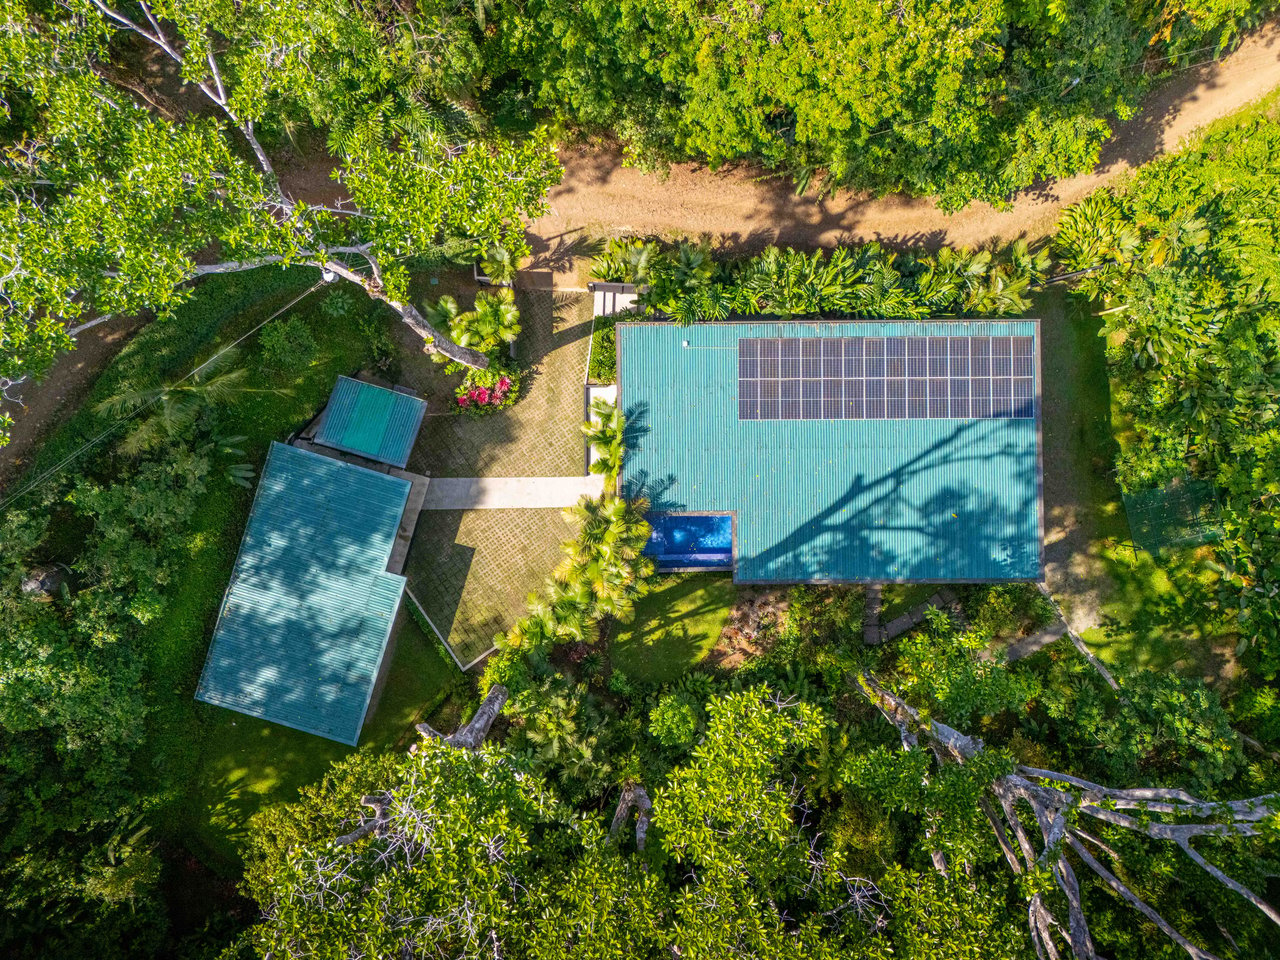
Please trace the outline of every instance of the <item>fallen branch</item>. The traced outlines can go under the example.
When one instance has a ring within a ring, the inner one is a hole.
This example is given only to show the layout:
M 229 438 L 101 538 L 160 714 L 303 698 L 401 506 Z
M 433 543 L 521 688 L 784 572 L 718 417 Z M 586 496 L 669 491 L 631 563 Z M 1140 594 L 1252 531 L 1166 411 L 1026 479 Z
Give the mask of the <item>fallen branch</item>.
M 477 750 L 486 738 L 493 723 L 499 714 L 508 697 L 507 688 L 500 684 L 494 684 L 472 718 L 450 736 L 443 735 L 424 722 L 417 724 L 415 728 L 420 735 L 426 739 L 437 739 L 449 746 L 472 751 Z M 418 744 L 414 744 L 410 749 L 410 753 L 417 753 Z

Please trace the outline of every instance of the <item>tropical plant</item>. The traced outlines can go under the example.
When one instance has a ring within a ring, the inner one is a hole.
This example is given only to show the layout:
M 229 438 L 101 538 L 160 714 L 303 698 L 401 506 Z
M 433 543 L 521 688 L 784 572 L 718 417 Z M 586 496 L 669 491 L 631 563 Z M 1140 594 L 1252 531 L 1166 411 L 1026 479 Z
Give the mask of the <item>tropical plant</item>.
M 288 317 L 267 325 L 261 336 L 263 363 L 282 371 L 296 371 L 309 364 L 314 356 L 317 345 L 308 325 L 298 317 Z
M 873 243 L 810 253 L 772 247 L 747 260 L 714 263 L 708 248 L 682 244 L 674 250 L 654 253 L 650 269 L 652 281 L 638 299 L 648 313 L 662 315 L 678 323 L 716 321 L 757 314 L 836 317 L 845 316 L 917 319 L 934 316 L 998 316 L 1025 313 L 1031 304 L 1027 296 L 1031 285 L 1043 281 L 1050 266 L 1047 250 L 1031 251 L 1021 239 L 997 255 L 944 247 L 935 256 L 919 255 L 903 259 Z
M 476 296 L 474 310 L 463 313 L 456 313 L 449 321 L 450 336 L 459 344 L 475 350 L 493 360 L 497 358 L 501 347 L 515 342 L 520 332 L 519 313 L 511 290 L 504 288 L 493 292 L 482 290 Z M 442 298 L 436 309 L 446 311 L 457 306 L 451 298 Z
M 609 282 L 616 282 L 642 285 L 648 282 L 650 266 L 659 251 L 658 243 L 637 238 L 610 238 L 604 251 L 592 261 L 591 278 Z
M 481 271 L 494 283 L 501 286 L 509 286 L 514 283 L 518 270 L 519 257 L 502 244 L 492 244 L 486 250 L 480 262 Z
M 459 411 L 475 416 L 491 413 L 514 404 L 520 393 L 520 377 L 517 371 L 496 366 L 483 370 L 469 370 L 464 380 L 454 391 Z
M 582 430 L 594 455 L 589 467 L 591 473 L 604 475 L 607 488 L 612 486 L 620 472 L 625 452 L 624 439 L 626 418 L 615 405 L 602 398 L 598 398 L 592 402 L 590 411 L 593 418 L 582 424 Z
M 241 354 L 234 348 L 227 348 L 213 355 L 182 381 L 158 387 L 126 390 L 99 403 L 94 410 L 100 414 L 126 421 L 140 418 L 120 442 L 119 449 L 125 454 L 134 455 L 153 448 L 161 443 L 188 435 L 200 416 L 215 407 L 230 403 L 240 396 L 253 393 L 285 393 L 281 389 L 253 388 L 246 384 L 248 369 L 237 365 Z

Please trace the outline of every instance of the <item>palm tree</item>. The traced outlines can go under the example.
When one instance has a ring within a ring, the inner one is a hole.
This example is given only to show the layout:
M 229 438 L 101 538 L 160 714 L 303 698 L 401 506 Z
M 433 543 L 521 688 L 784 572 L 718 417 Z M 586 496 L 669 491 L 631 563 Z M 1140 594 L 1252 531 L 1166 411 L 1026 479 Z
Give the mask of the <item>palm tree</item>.
M 493 352 L 503 343 L 514 343 L 520 332 L 519 314 L 511 289 L 503 288 L 495 292 L 483 291 L 477 294 L 474 310 L 455 316 L 450 323 L 451 338 L 458 344 L 487 353 Z
M 224 404 L 244 394 L 255 393 L 286 394 L 285 390 L 246 387 L 247 369 L 234 365 L 239 356 L 238 350 L 228 349 L 213 356 L 182 381 L 175 384 L 152 388 L 127 390 L 103 401 L 94 408 L 96 412 L 109 416 L 131 417 L 151 410 L 121 441 L 119 448 L 126 455 L 135 455 L 164 441 L 187 433 L 203 413 L 216 405 Z
M 600 397 L 592 402 L 591 409 L 593 419 L 582 424 L 582 430 L 590 446 L 598 456 L 590 465 L 590 472 L 606 476 L 606 486 L 618 476 L 625 453 L 624 443 L 625 417 L 617 407 Z
M 459 315 L 459 308 L 456 300 L 451 296 L 446 295 L 439 298 L 435 305 L 423 303 L 423 314 L 432 326 L 443 331 L 450 329 L 454 321 Z
M 518 261 L 508 249 L 498 244 L 494 244 L 489 248 L 481 262 L 480 267 L 484 274 L 494 283 L 500 285 L 509 285 L 514 282 L 518 269 Z

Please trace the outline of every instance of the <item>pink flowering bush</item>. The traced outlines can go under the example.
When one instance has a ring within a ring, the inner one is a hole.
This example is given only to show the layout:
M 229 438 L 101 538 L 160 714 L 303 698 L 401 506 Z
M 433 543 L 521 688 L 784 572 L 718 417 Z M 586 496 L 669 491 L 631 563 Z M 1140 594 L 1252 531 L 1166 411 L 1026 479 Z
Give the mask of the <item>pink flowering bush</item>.
M 511 405 L 517 398 L 520 385 L 518 375 L 512 371 L 490 369 L 486 370 L 469 370 L 466 378 L 456 391 L 456 400 L 459 411 L 474 415 L 483 415 Z

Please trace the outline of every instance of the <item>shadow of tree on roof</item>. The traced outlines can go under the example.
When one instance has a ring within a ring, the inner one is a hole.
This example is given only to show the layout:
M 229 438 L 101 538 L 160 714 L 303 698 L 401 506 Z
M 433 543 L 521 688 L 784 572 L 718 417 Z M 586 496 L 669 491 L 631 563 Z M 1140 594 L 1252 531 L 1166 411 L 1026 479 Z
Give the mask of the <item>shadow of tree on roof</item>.
M 948 434 L 875 479 L 857 474 L 838 498 L 754 557 L 738 554 L 738 576 L 744 580 L 848 579 L 885 580 L 939 579 L 943 580 L 1035 578 L 1039 576 L 1039 537 L 1026 518 L 1038 516 L 1038 472 L 1035 457 L 1020 456 L 1020 445 L 1010 442 L 995 448 L 981 440 L 981 432 L 997 422 L 988 420 L 959 421 Z M 1025 491 L 1014 499 L 976 492 L 959 480 L 928 484 L 929 495 L 916 499 L 908 490 L 926 475 L 961 476 L 996 456 L 1003 463 L 1022 462 L 1006 479 L 1005 489 Z M 875 571 L 855 578 L 847 576 L 849 569 Z M 896 550 L 890 542 L 904 544 Z

